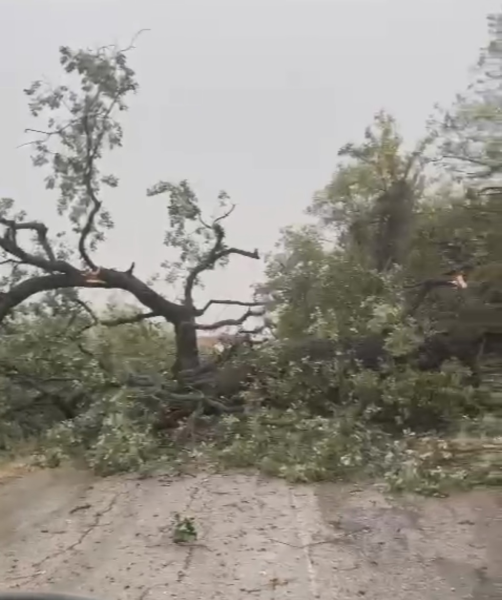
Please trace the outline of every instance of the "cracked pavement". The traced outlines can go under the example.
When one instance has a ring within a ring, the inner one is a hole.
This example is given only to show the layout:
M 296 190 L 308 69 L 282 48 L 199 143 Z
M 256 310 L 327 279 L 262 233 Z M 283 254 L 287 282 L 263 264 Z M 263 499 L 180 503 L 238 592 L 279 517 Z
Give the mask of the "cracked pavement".
M 86 472 L 63 470 L 40 471 L 0 481 L 0 591 L 54 591 L 84 594 L 105 600 L 146 600 L 157 598 L 212 599 L 235 598 L 348 600 L 353 598 L 409 600 L 500 600 L 502 596 L 502 492 L 477 491 L 441 499 L 386 496 L 378 486 L 359 487 L 344 485 L 291 486 L 282 481 L 244 474 L 201 475 L 172 479 L 162 476 L 139 480 L 131 477 L 95 478 Z M 172 520 L 175 512 L 194 519 L 199 537 L 193 544 L 175 545 L 172 536 Z

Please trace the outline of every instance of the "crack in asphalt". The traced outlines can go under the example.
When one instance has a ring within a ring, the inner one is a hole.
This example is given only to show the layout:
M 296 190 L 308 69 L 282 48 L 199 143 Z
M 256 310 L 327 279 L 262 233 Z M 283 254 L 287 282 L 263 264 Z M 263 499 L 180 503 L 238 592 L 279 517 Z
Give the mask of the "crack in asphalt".
M 188 548 L 183 564 L 182 568 L 178 571 L 177 582 L 179 583 L 184 580 L 191 565 L 193 557 L 196 547 L 205 546 L 202 544 L 191 544 Z M 195 486 L 194 490 L 190 494 L 188 503 L 185 509 L 185 512 L 189 510 L 199 492 L 204 486 L 205 483 L 207 483 L 207 478 L 204 478 L 199 485 Z M 203 503 L 202 512 L 207 503 Z
M 118 501 L 119 497 L 123 495 L 123 490 L 115 493 L 106 508 L 96 512 L 90 525 L 83 531 L 75 542 L 46 556 L 38 562 L 32 563 L 32 567 L 39 570 L 34 573 L 27 575 L 10 578 L 10 582 L 19 581 L 32 582 L 42 575 L 46 574 L 46 571 L 41 569 L 44 564 L 74 550 L 84 542 L 85 540 L 96 528 L 100 526 L 102 518 L 113 510 Z M 71 514 L 76 511 L 70 511 Z M 18 587 L 19 583 L 15 585 Z

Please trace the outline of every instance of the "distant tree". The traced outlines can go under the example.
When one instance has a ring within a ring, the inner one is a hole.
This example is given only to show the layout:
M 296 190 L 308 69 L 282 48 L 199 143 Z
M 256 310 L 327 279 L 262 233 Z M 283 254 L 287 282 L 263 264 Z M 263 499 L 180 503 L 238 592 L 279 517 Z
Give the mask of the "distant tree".
M 317 217 L 323 225 L 336 230 L 338 244 L 365 264 L 382 272 L 404 262 L 411 234 L 411 226 L 416 203 L 421 194 L 424 182 L 423 169 L 425 149 L 430 140 L 426 138 L 418 144 L 413 152 L 406 152 L 394 118 L 384 112 L 378 112 L 371 127 L 366 128 L 363 144 L 348 143 L 337 154 L 345 160 L 339 164 L 331 181 L 322 191 L 318 192 L 307 212 Z

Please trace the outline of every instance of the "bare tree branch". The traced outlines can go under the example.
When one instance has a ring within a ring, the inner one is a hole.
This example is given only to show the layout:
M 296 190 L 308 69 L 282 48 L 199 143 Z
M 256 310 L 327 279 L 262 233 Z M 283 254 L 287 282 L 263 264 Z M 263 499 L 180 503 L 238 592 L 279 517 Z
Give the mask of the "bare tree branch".
M 143 313 L 111 319 L 100 320 L 88 305 L 85 310 L 91 315 L 92 321 L 91 323 L 84 326 L 78 331 L 75 337 L 77 338 L 90 329 L 97 326 L 114 327 L 129 324 L 133 324 L 141 322 L 145 320 L 160 316 L 158 313 L 154 312 Z
M 151 311 L 147 313 L 140 313 L 126 317 L 126 316 L 113 319 L 99 321 L 98 324 L 101 325 L 111 327 L 127 324 L 132 324 L 141 322 L 152 318 L 159 317 L 159 313 Z
M 449 152 L 443 154 L 439 161 L 443 159 L 454 161 L 458 163 L 469 164 L 485 169 L 482 171 L 466 172 L 467 177 L 474 178 L 488 178 L 498 173 L 502 170 L 502 166 L 498 163 L 490 164 L 489 159 L 484 160 L 467 154 L 458 154 Z M 464 170 L 460 164 L 455 170 L 460 171 Z
M 75 290 L 75 296 L 70 298 L 72 302 L 83 308 L 85 312 L 89 315 L 94 323 L 97 321 L 97 317 L 91 307 L 84 301 L 79 298 Z M 70 317 L 67 326 L 68 331 L 78 317 L 78 313 L 74 312 Z M 82 330 L 74 337 L 78 337 L 81 334 L 83 330 Z
M 247 329 L 243 328 L 239 330 L 239 334 L 242 334 L 248 336 L 256 335 L 261 333 L 267 329 L 267 324 L 263 324 L 251 329 Z
M 19 223 L 6 219 L 0 219 L 0 224 L 6 225 L 7 229 L 3 236 L 0 236 L 0 248 L 23 263 L 36 267 L 50 273 L 58 272 L 65 273 L 69 275 L 76 275 L 80 271 L 65 261 L 56 259 L 54 254 L 47 239 L 47 227 L 42 223 L 33 222 L 25 223 Z M 17 232 L 21 230 L 33 230 L 37 235 L 38 240 L 45 252 L 46 256 L 28 253 L 19 246 L 17 240 Z
M 25 264 L 21 261 L 20 261 L 13 259 L 4 259 L 6 260 L 0 261 L 0 266 L 3 266 L 8 264 L 19 265 Z
M 195 329 L 200 330 L 209 331 L 218 329 L 223 327 L 230 326 L 238 326 L 243 324 L 248 318 L 255 317 L 259 317 L 265 314 L 265 309 L 254 311 L 251 308 L 240 317 L 236 319 L 227 319 L 221 320 L 211 324 L 197 324 Z
M 232 214 L 236 207 L 236 205 L 232 204 L 230 208 L 224 213 L 215 219 L 211 225 L 207 224 L 202 218 L 202 217 L 199 213 L 198 218 L 198 219 L 201 224 L 208 229 L 212 229 L 214 230 L 215 225 L 221 221 L 225 219 Z
M 194 267 L 187 276 L 184 292 L 185 300 L 185 305 L 191 305 L 193 288 L 197 280 L 201 273 L 212 268 L 220 260 L 225 257 L 233 254 L 255 259 L 260 259 L 257 249 L 251 252 L 232 247 L 228 248 L 224 245 L 225 232 L 222 226 L 217 222 L 225 216 L 221 216 L 211 226 L 215 235 L 215 241 L 213 246 L 199 264 Z M 231 210 L 226 215 L 230 214 Z
M 13 220 L 2 218 L 0 218 L 0 223 L 8 228 L 8 234 L 13 244 L 17 244 L 16 235 L 17 231 L 26 230 L 30 230 L 35 232 L 37 236 L 37 240 L 49 260 L 55 262 L 56 258 L 47 238 L 48 228 L 44 223 L 36 222 L 22 222 L 18 223 Z
M 136 41 L 143 33 L 152 31 L 148 28 L 141 28 L 138 32 L 134 34 L 128 46 L 124 48 L 119 49 L 118 52 L 123 54 L 132 50 L 136 48 L 134 44 Z M 98 51 L 101 51 L 113 48 L 115 50 L 117 50 L 117 44 L 111 44 L 109 45 L 105 45 L 98 48 Z
M 199 309 L 195 309 L 195 316 L 201 316 L 213 305 L 243 306 L 244 307 L 260 307 L 264 305 L 264 302 L 250 302 L 234 300 L 224 299 L 210 299 L 203 308 Z

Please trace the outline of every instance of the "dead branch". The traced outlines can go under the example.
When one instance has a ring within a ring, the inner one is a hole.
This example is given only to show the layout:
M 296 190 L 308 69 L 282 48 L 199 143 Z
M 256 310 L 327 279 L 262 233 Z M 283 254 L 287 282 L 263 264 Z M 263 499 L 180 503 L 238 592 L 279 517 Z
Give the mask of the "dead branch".
M 104 45 L 97 48 L 98 52 L 104 51 L 109 49 L 113 49 L 119 53 L 123 54 L 132 50 L 136 49 L 135 45 L 134 45 L 136 41 L 143 33 L 152 31 L 148 28 L 141 28 L 138 32 L 134 34 L 128 46 L 124 48 L 116 49 L 118 48 L 116 44 Z
M 228 211 L 224 213 L 215 219 L 211 225 L 210 225 L 205 222 L 200 214 L 198 215 L 198 219 L 201 224 L 208 229 L 212 229 L 214 230 L 215 225 L 221 221 L 225 219 L 232 214 L 236 207 L 236 205 L 232 204 Z

